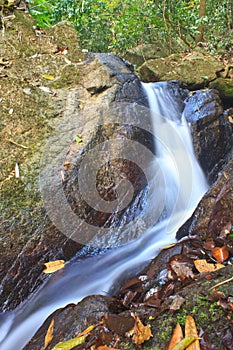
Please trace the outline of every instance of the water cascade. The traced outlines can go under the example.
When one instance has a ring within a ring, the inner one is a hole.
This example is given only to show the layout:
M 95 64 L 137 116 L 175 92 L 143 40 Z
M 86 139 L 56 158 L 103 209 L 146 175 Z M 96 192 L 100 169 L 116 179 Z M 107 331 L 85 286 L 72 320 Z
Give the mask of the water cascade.
M 53 276 L 32 295 L 14 310 L 0 315 L 0 350 L 6 350 L 11 349 L 20 350 L 34 334 L 48 316 L 57 309 L 63 307 L 69 303 L 76 303 L 86 296 L 93 294 L 105 294 L 111 291 L 113 284 L 128 272 L 138 266 L 142 266 L 155 256 L 159 248 L 175 241 L 175 236 L 178 229 L 191 215 L 208 187 L 204 176 L 195 157 L 189 128 L 176 103 L 172 98 L 165 82 L 155 84 L 142 84 L 148 97 L 154 130 L 156 151 L 155 159 L 151 167 L 151 171 L 156 171 L 158 164 L 163 175 L 165 186 L 164 203 L 160 218 L 156 224 L 150 228 L 139 238 L 119 247 L 114 248 L 95 256 L 90 256 L 83 259 L 73 259 L 63 270 L 59 271 Z M 156 189 L 154 198 L 155 202 L 162 199 L 157 196 L 160 189 Z

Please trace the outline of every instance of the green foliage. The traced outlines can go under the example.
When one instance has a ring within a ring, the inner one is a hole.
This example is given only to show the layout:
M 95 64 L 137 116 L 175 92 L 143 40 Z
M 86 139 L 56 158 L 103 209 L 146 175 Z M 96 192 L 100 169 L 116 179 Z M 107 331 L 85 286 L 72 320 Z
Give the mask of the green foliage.
M 83 48 L 96 52 L 102 52 L 111 51 L 120 53 L 125 51 L 126 49 L 142 43 L 151 43 L 159 41 L 169 46 L 171 52 L 174 51 L 174 47 L 175 43 L 181 43 L 188 48 L 196 46 L 195 39 L 201 25 L 204 29 L 204 42 L 201 44 L 206 47 L 211 51 L 223 50 L 232 44 L 232 33 L 233 23 L 232 16 L 233 6 L 230 0 L 222 0 L 221 3 L 216 0 L 206 0 L 206 15 L 202 17 L 199 16 L 199 12 L 200 0 L 195 0 L 191 1 L 187 0 L 126 0 L 122 1 L 118 0 L 62 0 L 58 1 L 52 0 L 30 0 L 30 10 L 36 21 L 39 26 L 46 26 L 51 25 L 63 20 L 71 22 L 77 29 L 79 40 Z

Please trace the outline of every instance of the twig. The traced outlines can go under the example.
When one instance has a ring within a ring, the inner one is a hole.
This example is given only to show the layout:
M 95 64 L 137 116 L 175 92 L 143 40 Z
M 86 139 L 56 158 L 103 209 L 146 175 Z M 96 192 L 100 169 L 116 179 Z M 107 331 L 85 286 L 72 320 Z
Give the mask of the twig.
M 232 277 L 228 279 L 213 286 L 208 290 L 210 290 L 214 289 L 222 285 L 231 282 L 229 281 L 233 281 L 233 277 Z
M 28 147 L 18 143 L 10 139 L 8 139 L 8 143 L 9 142 L 19 147 L 26 149 L 28 149 Z

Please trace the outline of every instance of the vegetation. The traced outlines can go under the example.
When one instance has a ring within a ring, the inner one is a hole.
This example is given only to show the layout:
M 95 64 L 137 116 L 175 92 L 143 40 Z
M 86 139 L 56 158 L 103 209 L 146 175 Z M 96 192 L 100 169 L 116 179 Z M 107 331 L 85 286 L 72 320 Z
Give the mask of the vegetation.
M 188 49 L 200 44 L 213 52 L 229 49 L 232 45 L 233 15 L 233 5 L 232 0 L 194 0 L 127 0 L 122 1 L 118 0 L 62 0 L 58 1 L 54 0 L 30 0 L 30 12 L 35 18 L 38 25 L 42 27 L 51 25 L 64 20 L 71 22 L 76 27 L 80 42 L 83 48 L 93 51 L 106 52 L 106 51 L 123 52 L 127 49 L 143 43 L 163 42 L 167 44 L 171 52 L 176 44 L 181 45 Z

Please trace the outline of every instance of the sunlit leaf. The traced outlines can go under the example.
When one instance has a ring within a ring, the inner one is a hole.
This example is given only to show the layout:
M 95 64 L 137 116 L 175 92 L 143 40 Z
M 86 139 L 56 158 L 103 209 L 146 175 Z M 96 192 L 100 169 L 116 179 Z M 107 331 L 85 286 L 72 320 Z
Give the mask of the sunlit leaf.
M 190 337 L 186 337 L 183 339 L 171 349 L 174 350 L 183 350 L 187 349 L 188 346 L 193 343 L 196 339 L 197 338 Z
M 57 261 L 53 261 L 45 263 L 44 264 L 46 267 L 47 268 L 43 270 L 43 272 L 49 274 L 61 269 L 65 266 L 65 264 L 64 260 L 55 260 Z
M 77 143 L 81 143 L 82 142 L 82 138 L 78 135 L 75 136 L 75 140 Z
M 136 315 L 132 313 L 131 315 L 134 317 L 135 321 L 135 323 L 134 328 L 130 331 L 125 334 L 128 336 L 133 336 L 132 338 L 134 343 L 139 346 L 145 342 L 147 340 L 148 340 L 153 336 L 151 332 L 150 325 L 144 326 L 139 317 Z
M 54 76 L 48 74 L 44 74 L 41 76 L 45 79 L 50 80 L 54 80 Z
M 229 252 L 226 246 L 221 246 L 223 247 L 215 247 L 212 251 L 212 256 L 220 263 L 221 263 L 227 260 L 229 256 Z
M 51 341 L 52 341 L 54 328 L 54 320 L 53 318 L 48 328 L 45 338 L 44 345 L 41 349 L 41 350 L 45 350 Z
M 69 340 L 65 342 L 61 342 L 56 345 L 56 346 L 51 349 L 53 350 L 70 350 L 74 348 L 76 346 L 83 344 L 85 341 L 86 337 L 85 335 L 83 336 L 74 338 Z
M 214 264 L 213 263 L 209 263 L 204 259 L 199 259 L 194 261 L 194 264 L 197 270 L 201 273 L 208 272 L 212 272 L 225 267 L 224 265 L 218 263 Z
M 183 333 L 181 327 L 179 323 L 178 322 L 174 330 L 168 346 L 167 350 L 172 350 L 176 344 L 177 345 L 183 338 Z
M 82 332 L 78 334 L 78 337 L 80 337 L 84 335 L 86 335 L 92 331 L 96 326 L 94 325 L 92 325 L 87 328 Z
M 200 343 L 198 339 L 197 340 L 198 336 L 196 325 L 194 320 L 193 317 L 188 315 L 186 318 L 185 327 L 185 337 L 192 337 L 197 339 L 192 344 L 187 347 L 187 350 L 200 350 Z

